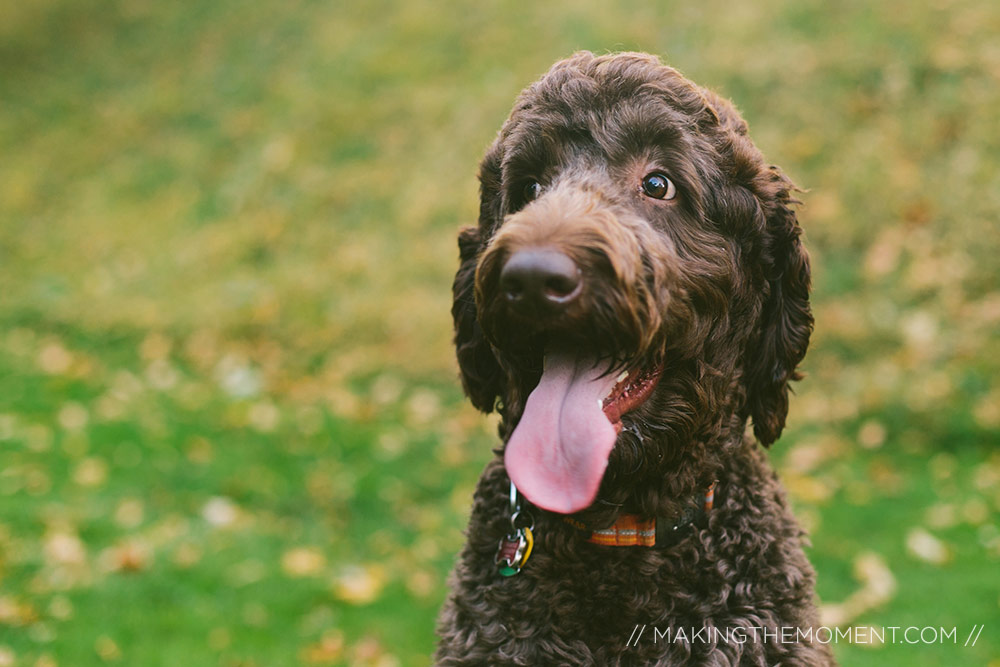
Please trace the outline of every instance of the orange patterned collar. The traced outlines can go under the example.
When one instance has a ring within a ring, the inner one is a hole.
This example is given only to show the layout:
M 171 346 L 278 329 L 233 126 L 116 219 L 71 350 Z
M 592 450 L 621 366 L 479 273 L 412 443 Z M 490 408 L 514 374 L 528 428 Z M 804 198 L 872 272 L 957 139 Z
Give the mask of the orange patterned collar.
M 604 546 L 642 546 L 647 547 L 668 546 L 676 542 L 682 533 L 682 529 L 700 521 L 713 508 L 715 484 L 714 481 L 707 489 L 700 507 L 691 506 L 676 519 L 672 521 L 665 518 L 646 518 L 633 514 L 621 514 L 613 525 L 604 529 L 592 530 L 587 542 Z M 565 516 L 565 521 L 579 530 L 587 530 L 587 525 Z
M 650 547 L 656 544 L 656 518 L 643 519 L 637 515 L 629 514 L 622 514 L 610 528 L 593 531 L 587 541 L 591 543 L 606 546 L 643 546 Z

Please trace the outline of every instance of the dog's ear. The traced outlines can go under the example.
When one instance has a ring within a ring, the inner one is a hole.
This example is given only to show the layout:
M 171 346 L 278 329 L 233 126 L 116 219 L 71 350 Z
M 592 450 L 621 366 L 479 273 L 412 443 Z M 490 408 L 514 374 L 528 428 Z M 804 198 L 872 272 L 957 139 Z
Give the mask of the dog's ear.
M 790 194 L 796 187 L 773 165 L 762 173 L 758 188 L 765 224 L 762 258 L 767 272 L 766 279 L 769 291 L 762 308 L 760 335 L 748 351 L 748 399 L 755 435 L 762 444 L 769 445 L 779 437 L 784 427 L 788 408 L 789 382 L 802 378 L 796 369 L 806 352 L 813 324 L 809 302 L 810 274 L 809 258 L 800 240 L 801 230 L 791 206 L 795 202 Z
M 452 313 L 454 322 L 456 352 L 464 390 L 476 408 L 487 413 L 493 410 L 500 391 L 501 370 L 490 345 L 482 332 L 477 316 L 475 297 L 475 275 L 478 257 L 482 247 L 480 230 L 476 227 L 467 227 L 459 233 L 460 265 L 454 280 Z
M 502 390 L 502 372 L 491 346 L 484 334 L 478 321 L 475 297 L 475 276 L 479 256 L 484 246 L 484 231 L 491 228 L 500 211 L 500 162 L 498 145 L 494 144 L 487 153 L 480 168 L 481 197 L 479 227 L 466 227 L 459 233 L 460 265 L 453 284 L 453 299 L 452 313 L 455 330 L 455 346 L 464 390 L 474 406 L 485 413 L 491 413 Z

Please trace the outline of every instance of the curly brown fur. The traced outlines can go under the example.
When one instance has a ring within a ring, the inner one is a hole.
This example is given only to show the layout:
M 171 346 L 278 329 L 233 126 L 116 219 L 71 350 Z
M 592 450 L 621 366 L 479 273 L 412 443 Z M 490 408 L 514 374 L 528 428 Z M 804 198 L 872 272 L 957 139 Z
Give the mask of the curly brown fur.
M 767 446 L 779 437 L 786 419 L 788 386 L 807 347 L 812 321 L 808 302 L 809 266 L 792 206 L 794 186 L 777 167 L 767 165 L 747 135 L 747 126 L 731 104 L 645 54 L 578 55 L 559 63 L 523 93 L 482 163 L 479 226 L 463 229 L 459 239 L 461 262 L 454 284 L 456 345 L 464 389 L 477 409 L 501 412 L 500 435 L 506 444 L 524 412 L 526 400 L 541 378 L 543 354 L 553 346 L 587 350 L 612 369 L 663 368 L 651 397 L 624 417 L 595 501 L 574 517 L 595 527 L 609 526 L 623 511 L 651 517 L 675 517 L 714 480 L 718 497 L 706 523 L 668 549 L 591 545 L 558 514 L 534 507 L 536 545 L 528 564 L 516 577 L 501 577 L 494 562 L 497 544 L 509 528 L 508 481 L 502 455 L 487 466 L 476 493 L 467 542 L 452 578 L 452 593 L 440 617 L 438 664 L 543 665 L 813 665 L 833 663 L 826 645 L 810 642 L 627 642 L 636 625 L 658 629 L 814 626 L 813 573 L 801 550 L 804 538 L 759 447 L 743 435 L 749 419 L 759 442 Z M 519 249 L 549 247 L 572 259 L 582 277 L 582 292 L 555 317 L 534 318 L 512 309 L 500 286 L 502 267 Z M 668 202 L 645 197 L 637 185 L 649 171 L 663 172 L 676 184 L 677 196 Z M 530 202 L 524 188 L 537 181 L 542 188 Z

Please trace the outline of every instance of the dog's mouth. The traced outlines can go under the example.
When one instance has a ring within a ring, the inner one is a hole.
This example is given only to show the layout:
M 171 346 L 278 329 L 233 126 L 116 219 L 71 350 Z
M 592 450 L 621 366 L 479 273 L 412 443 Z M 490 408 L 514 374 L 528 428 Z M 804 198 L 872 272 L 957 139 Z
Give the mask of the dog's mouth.
M 652 369 L 624 371 L 616 378 L 617 382 L 609 395 L 602 400 L 602 410 L 617 432 L 621 432 L 622 426 L 621 417 L 644 403 L 650 396 L 657 385 L 662 371 L 662 366 Z
M 543 509 L 566 514 L 587 508 L 596 496 L 625 414 L 636 409 L 651 396 L 659 380 L 661 369 L 638 369 L 614 375 L 593 356 L 581 353 L 551 352 L 544 356 L 543 371 L 538 384 L 528 397 L 520 421 L 508 441 L 505 452 L 505 466 L 512 480 L 529 500 Z

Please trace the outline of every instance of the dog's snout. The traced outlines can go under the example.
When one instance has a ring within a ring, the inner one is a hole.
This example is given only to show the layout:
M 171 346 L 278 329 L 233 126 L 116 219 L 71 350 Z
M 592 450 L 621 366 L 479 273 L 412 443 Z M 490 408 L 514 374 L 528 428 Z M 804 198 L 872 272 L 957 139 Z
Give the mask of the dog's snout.
M 552 312 L 576 299 L 582 289 L 582 277 L 580 269 L 572 259 L 560 251 L 549 248 L 530 248 L 517 251 L 508 258 L 501 271 L 500 286 L 504 297 L 511 306 L 525 312 Z

